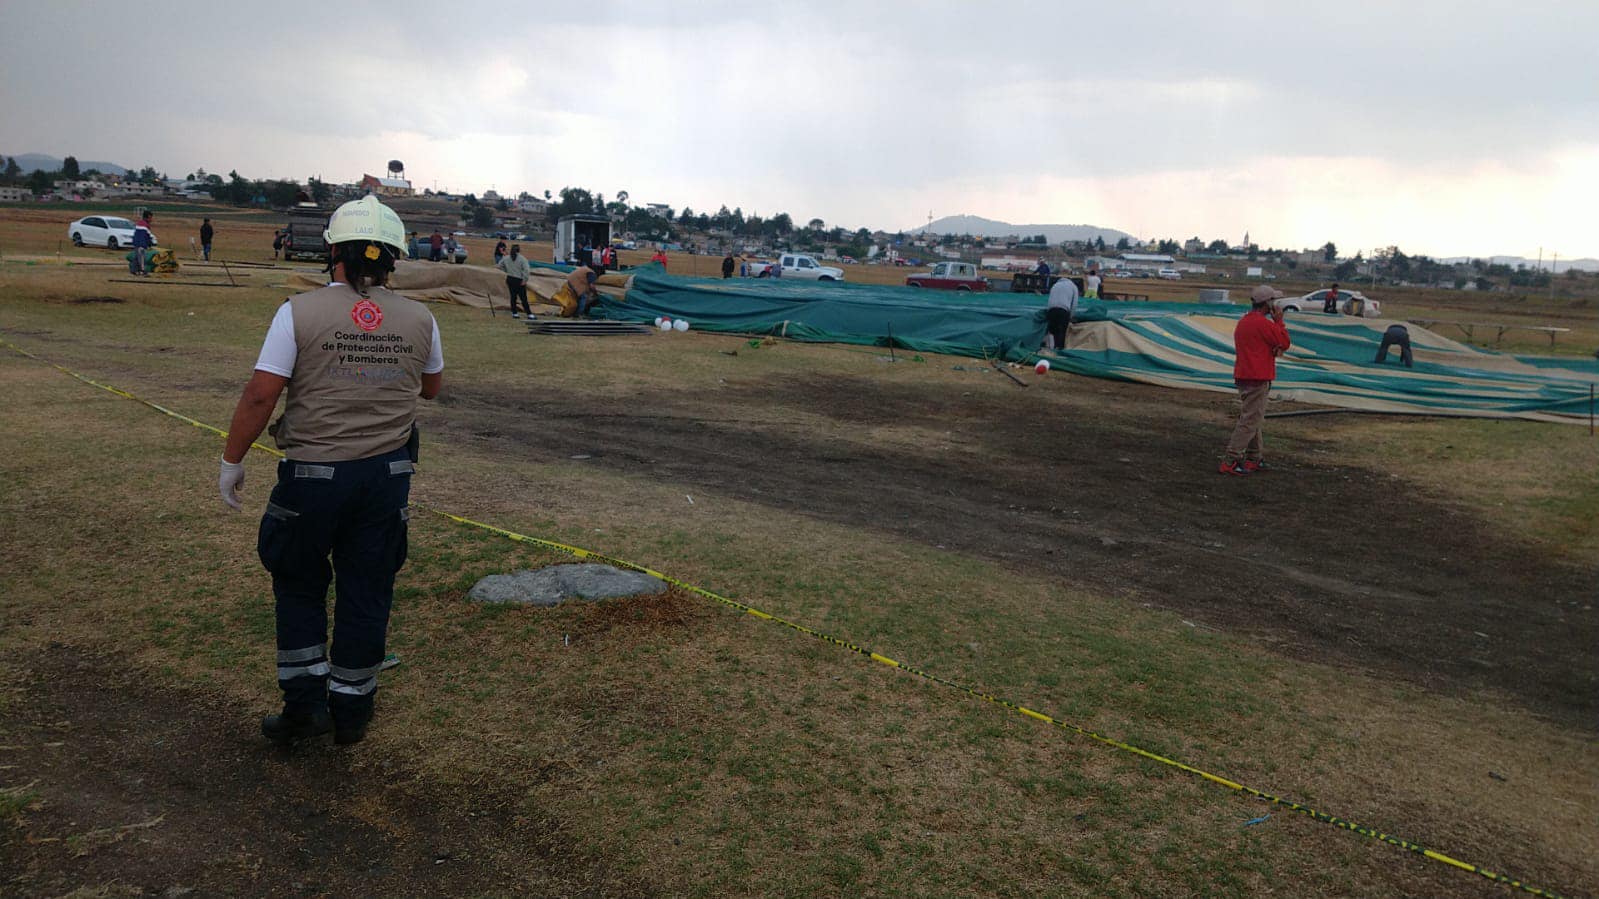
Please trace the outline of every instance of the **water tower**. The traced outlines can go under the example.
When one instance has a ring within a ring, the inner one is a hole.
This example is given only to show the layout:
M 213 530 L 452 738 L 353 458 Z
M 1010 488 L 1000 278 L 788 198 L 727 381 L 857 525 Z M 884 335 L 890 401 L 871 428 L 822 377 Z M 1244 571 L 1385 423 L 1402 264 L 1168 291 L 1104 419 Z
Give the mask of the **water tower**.
M 391 159 L 387 164 L 387 170 L 392 178 L 404 180 L 404 166 L 403 162 L 397 159 Z

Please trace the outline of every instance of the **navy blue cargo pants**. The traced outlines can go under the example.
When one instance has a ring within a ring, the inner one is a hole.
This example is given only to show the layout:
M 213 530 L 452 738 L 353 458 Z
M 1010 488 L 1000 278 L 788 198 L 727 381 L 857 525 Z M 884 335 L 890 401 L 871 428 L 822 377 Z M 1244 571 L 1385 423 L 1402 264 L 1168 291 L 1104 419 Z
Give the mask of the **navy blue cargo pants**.
M 405 448 L 366 459 L 332 463 L 279 462 L 278 477 L 259 531 L 258 555 L 272 576 L 276 607 L 278 681 L 284 693 L 286 710 L 307 711 L 327 706 L 340 725 L 358 725 L 370 721 L 385 645 L 395 577 L 407 556 L 408 497 L 413 465 Z M 332 652 L 328 652 L 326 594 L 336 575 Z

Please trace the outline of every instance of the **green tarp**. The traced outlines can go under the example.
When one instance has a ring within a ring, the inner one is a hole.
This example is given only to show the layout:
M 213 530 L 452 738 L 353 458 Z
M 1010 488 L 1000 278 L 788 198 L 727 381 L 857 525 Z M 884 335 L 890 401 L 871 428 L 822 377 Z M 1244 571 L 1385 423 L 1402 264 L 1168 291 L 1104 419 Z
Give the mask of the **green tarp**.
M 974 294 L 879 286 L 787 280 L 683 278 L 647 265 L 636 270 L 624 299 L 603 299 L 598 314 L 613 319 L 648 323 L 661 316 L 687 320 L 693 328 L 707 331 L 782 336 L 795 340 L 883 346 L 893 345 L 915 351 L 1028 362 L 1047 357 L 1055 367 L 1080 374 L 1194 389 L 1232 391 L 1232 331 L 1245 307 L 1171 303 L 1081 301 L 1067 351 L 1057 356 L 1039 357 L 1045 335 L 1043 295 L 1001 293 Z M 1291 313 L 1287 323 L 1295 346 L 1279 363 L 1274 397 L 1350 408 L 1586 422 L 1591 385 L 1599 381 L 1599 361 L 1583 358 L 1515 356 L 1474 348 L 1410 324 L 1415 369 L 1402 368 L 1394 351 L 1382 366 L 1373 361 L 1383 332 L 1392 320 Z
M 624 302 L 609 298 L 601 303 L 599 315 L 616 320 L 650 322 L 661 316 L 685 320 L 694 328 L 707 331 L 781 336 L 802 341 L 887 346 L 891 335 L 895 346 L 921 352 L 1023 360 L 1043 345 L 1043 297 L 1034 295 L 975 294 L 841 283 L 822 283 L 792 279 L 701 279 L 672 276 L 653 265 L 636 269 Z
M 1586 422 L 1592 387 L 1599 379 L 1599 361 L 1583 358 L 1513 356 L 1469 346 L 1409 324 L 1415 368 L 1403 368 L 1397 349 L 1391 349 L 1385 363 L 1374 362 L 1383 332 L 1393 321 L 1306 313 L 1287 317 L 1293 348 L 1278 361 L 1273 397 L 1371 411 L 1412 412 Z M 1112 309 L 1077 327 L 1067 353 L 1051 361 L 1057 367 L 1080 374 L 1191 388 L 1232 391 L 1233 329 L 1242 310 L 1190 305 L 1188 315 Z

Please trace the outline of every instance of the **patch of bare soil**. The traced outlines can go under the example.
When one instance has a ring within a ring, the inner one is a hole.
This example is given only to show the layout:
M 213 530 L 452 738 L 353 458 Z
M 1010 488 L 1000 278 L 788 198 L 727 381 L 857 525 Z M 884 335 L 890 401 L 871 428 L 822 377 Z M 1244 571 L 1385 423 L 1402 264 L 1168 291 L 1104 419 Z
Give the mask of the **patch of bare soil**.
M 0 705 L 0 783 L 28 788 L 35 799 L 16 819 L 0 819 L 0 894 L 24 896 L 95 895 L 214 896 L 640 895 L 652 892 L 631 880 L 623 880 L 558 836 L 562 825 L 506 797 L 438 793 L 407 772 L 404 759 L 385 758 L 372 742 L 337 749 L 327 742 L 284 750 L 269 745 L 258 732 L 258 720 L 210 695 L 144 681 L 123 660 L 60 646 L 22 665 L 11 700 Z
M 698 417 L 704 400 L 649 388 L 628 399 L 531 395 L 457 383 L 447 408 L 431 410 L 425 425 L 446 435 L 504 444 L 506 451 L 558 459 L 581 453 L 636 474 L 987 558 L 1076 587 L 1174 609 L 1190 620 L 1260 639 L 1282 653 L 1365 668 L 1431 688 L 1500 690 L 1538 712 L 1591 730 L 1599 719 L 1599 629 L 1592 607 L 1599 576 L 1514 538 L 1384 473 L 1289 453 L 1272 456 L 1275 471 L 1246 478 L 1217 475 L 1216 458 L 1235 414 L 1229 397 L 1069 378 L 1070 389 L 944 392 L 858 378 L 815 376 L 775 385 L 730 383 L 716 395 L 716 419 Z M 892 426 L 948 436 L 923 447 L 834 441 L 783 422 L 785 411 L 862 428 Z

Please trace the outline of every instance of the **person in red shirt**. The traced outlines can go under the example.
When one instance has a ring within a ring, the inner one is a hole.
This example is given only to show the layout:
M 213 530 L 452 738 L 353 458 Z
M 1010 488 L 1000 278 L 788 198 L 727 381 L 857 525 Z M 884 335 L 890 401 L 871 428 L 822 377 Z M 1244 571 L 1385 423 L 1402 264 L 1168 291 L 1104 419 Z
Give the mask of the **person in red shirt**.
M 650 262 L 660 264 L 664 270 L 668 265 L 668 258 L 664 248 L 659 248 L 651 258 Z
M 1226 456 L 1218 468 L 1222 474 L 1244 475 L 1263 470 L 1267 467 L 1263 460 L 1261 428 L 1270 387 L 1276 373 L 1276 358 L 1290 348 L 1291 342 L 1283 321 L 1283 311 L 1273 303 L 1284 296 L 1282 292 L 1266 285 L 1259 285 L 1251 292 L 1251 310 L 1241 318 L 1234 331 L 1235 355 L 1234 376 L 1241 402 L 1239 419 L 1226 448 Z

